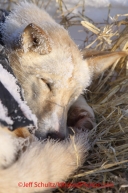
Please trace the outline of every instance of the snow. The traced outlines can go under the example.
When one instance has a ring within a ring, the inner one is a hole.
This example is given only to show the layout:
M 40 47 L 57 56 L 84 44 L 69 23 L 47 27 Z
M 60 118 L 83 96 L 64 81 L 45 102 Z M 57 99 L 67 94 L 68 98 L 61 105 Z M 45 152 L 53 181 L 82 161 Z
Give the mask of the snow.
M 84 13 L 86 17 L 90 19 L 96 23 L 105 23 L 108 19 L 108 13 L 112 18 L 117 14 L 127 14 L 128 12 L 128 0 L 93 0 L 85 0 L 85 7 L 86 5 L 85 11 Z M 86 33 L 85 32 L 81 26 L 77 26 L 75 27 L 70 27 L 69 30 L 71 36 L 78 45 L 81 45 L 83 41 L 86 37 Z M 77 15 L 80 11 L 81 13 L 82 8 L 78 8 L 75 12 Z M 76 0 L 72 2 L 74 3 L 73 4 L 79 1 Z M 111 20 L 109 17 L 109 21 L 111 24 Z M 110 9 L 110 14 L 109 11 L 109 7 Z M 67 0 L 65 1 L 69 2 Z M 69 6 L 71 6 L 70 3 Z
M 121 7 L 119 6 L 124 7 L 128 7 L 128 1 L 126 0 L 85 0 L 85 4 L 86 6 L 97 7 L 95 8 L 100 7 L 108 7 L 110 5 L 113 7 Z M 72 0 L 70 1 L 66 0 L 64 1 L 70 5 L 74 5 L 74 6 L 80 1 L 76 0 Z
M 80 13 L 82 13 L 83 1 L 85 7 L 84 14 L 86 19 L 90 19 L 96 23 L 104 23 L 109 19 L 110 24 L 111 23 L 111 19 L 108 16 L 108 12 L 110 16 L 110 17 L 114 18 L 113 17 L 118 14 L 127 14 L 128 12 L 128 0 L 69 0 L 63 0 L 64 3 L 68 10 L 74 9 L 72 13 L 76 15 L 80 16 Z M 81 45 L 82 43 L 85 39 L 86 38 L 86 34 L 83 27 L 81 26 L 72 26 L 68 28 L 70 35 L 77 45 Z M 58 8 L 58 3 L 57 3 L 55 7 L 55 1 L 53 1 L 50 3 L 46 10 L 58 21 L 61 21 L 59 20 L 60 16 L 60 11 L 57 15 L 56 12 L 56 11 Z M 65 9 L 63 9 L 64 13 L 68 11 Z M 126 17 L 120 17 L 120 19 L 124 19 Z M 45 4 L 45 0 L 44 0 L 44 5 L 48 4 L 46 2 Z M 57 2 L 58 2 L 59 1 L 57 0 L 56 1 Z M 78 5 L 77 7 L 75 6 Z

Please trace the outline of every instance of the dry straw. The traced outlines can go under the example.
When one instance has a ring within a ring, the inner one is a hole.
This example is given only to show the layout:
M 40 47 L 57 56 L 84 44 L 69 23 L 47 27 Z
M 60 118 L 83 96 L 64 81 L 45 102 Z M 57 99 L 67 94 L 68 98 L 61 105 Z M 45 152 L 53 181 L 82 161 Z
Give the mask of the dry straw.
M 97 79 L 89 88 L 89 92 L 85 94 L 86 98 L 88 102 L 92 107 L 95 113 L 97 122 L 97 127 L 90 131 L 89 136 L 89 140 L 92 145 L 87 158 L 83 167 L 78 170 L 73 176 L 71 176 L 68 182 L 72 183 L 76 183 L 80 182 L 84 184 L 83 186 L 76 188 L 64 188 L 56 190 L 55 192 L 59 192 L 68 193 L 68 192 L 79 193 L 85 192 L 86 193 L 124 193 L 128 192 L 128 65 L 127 58 L 123 58 L 118 61 L 108 70 Z M 108 20 L 105 24 L 95 23 L 84 15 L 84 11 L 86 6 L 84 0 L 79 1 L 74 7 L 68 9 L 64 0 L 40 0 L 36 1 L 32 1 L 41 7 L 42 6 L 47 10 L 52 2 L 58 7 L 57 12 L 58 17 L 61 21 L 60 22 L 66 28 L 73 25 L 82 25 L 85 32 L 87 32 L 85 41 L 83 43 L 83 47 L 90 49 L 94 49 L 103 51 L 108 50 L 106 51 L 126 50 L 128 45 L 128 25 L 127 14 L 123 15 L 117 15 L 113 18 L 110 18 L 109 13 L 111 6 L 109 7 L 108 12 Z M 106 188 L 105 186 L 100 187 L 93 187 L 94 183 L 105 184 L 113 184 L 113 187 Z M 9 8 L 11 7 L 13 2 L 16 2 L 10 0 L 3 3 L 1 6 Z M 82 11 L 76 14 L 72 12 L 79 7 L 81 7 Z M 84 183 L 88 184 L 92 183 L 90 188 L 86 187 Z M 111 19 L 111 23 L 109 23 L 109 19 Z

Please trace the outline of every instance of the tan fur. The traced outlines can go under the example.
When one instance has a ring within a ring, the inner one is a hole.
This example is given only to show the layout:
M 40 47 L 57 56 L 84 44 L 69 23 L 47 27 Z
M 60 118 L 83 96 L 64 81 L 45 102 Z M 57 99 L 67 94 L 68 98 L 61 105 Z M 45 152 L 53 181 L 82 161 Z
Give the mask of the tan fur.
M 8 133 L 8 134 L 13 136 L 14 137 L 19 137 L 26 138 L 31 136 L 30 132 L 29 132 L 27 127 L 25 127 L 17 128 L 16 130 L 12 131 L 10 130 L 6 127 L 0 127 L 0 129 L 4 130 L 4 132 Z
M 66 30 L 59 25 L 55 23 L 49 19 L 49 24 L 45 24 L 45 20 L 41 22 L 40 27 L 37 26 L 38 22 L 38 17 L 35 24 L 30 24 L 30 18 L 27 18 L 28 20 L 24 29 L 20 36 L 13 40 L 13 36 L 9 46 L 9 41 L 6 45 L 11 48 L 8 51 L 9 56 L 9 60 L 15 74 L 21 85 L 24 90 L 24 95 L 27 102 L 31 109 L 36 115 L 38 119 L 38 125 L 43 137 L 45 137 L 48 132 L 56 131 L 60 133 L 64 137 L 68 135 L 68 131 L 65 129 L 66 127 L 67 112 L 72 103 L 76 100 L 84 88 L 88 86 L 90 82 L 89 70 L 87 66 L 86 62 L 82 61 L 82 56 L 77 47 L 71 39 L 68 34 Z M 83 76 L 83 72 L 87 72 L 88 76 Z M 42 18 L 46 13 L 42 10 Z M 8 25 L 8 19 L 5 23 L 5 25 Z M 7 28 L 4 34 L 8 34 Z M 21 24 L 20 28 L 25 24 Z M 20 11 L 26 8 L 23 7 Z M 10 19 L 8 18 L 10 23 Z
M 79 97 L 83 90 L 89 86 L 94 76 L 101 73 L 118 59 L 128 54 L 125 52 L 107 53 L 96 53 L 91 51 L 91 54 L 86 51 L 80 52 L 75 44 L 70 37 L 65 29 L 54 21 L 45 11 L 32 4 L 26 2 L 16 6 L 14 10 L 6 20 L 2 27 L 3 39 L 11 66 L 16 76 L 24 91 L 24 96 L 27 103 L 31 109 L 36 115 L 38 119 L 38 125 L 39 129 L 37 135 L 39 137 L 46 138 L 49 132 L 58 132 L 61 138 L 67 137 L 69 133 L 67 126 L 67 115 L 69 111 L 69 122 L 70 122 L 74 112 L 75 114 L 75 119 L 81 117 L 81 110 L 84 109 L 84 117 L 75 122 L 77 124 L 72 126 L 75 128 L 83 127 L 87 128 L 91 127 L 84 123 L 89 119 L 93 126 L 95 125 L 94 114 L 85 101 Z M 52 182 L 50 183 L 63 181 L 78 168 L 80 161 L 82 164 L 85 153 L 88 149 L 87 138 L 83 132 L 78 135 L 75 135 L 75 142 L 73 142 L 73 138 L 69 140 L 61 142 L 46 141 L 41 143 L 34 139 L 26 148 L 25 152 L 21 153 L 18 160 L 13 159 L 9 160 L 12 165 L 6 169 L 0 169 L 0 192 L 3 193 L 7 192 L 12 193 L 16 193 L 20 192 L 29 193 L 41 191 L 49 191 L 50 188 L 37 188 L 31 187 L 21 188 L 17 186 L 18 182 Z M 15 158 L 13 150 L 12 151 L 12 158 Z M 15 138 L 16 140 L 21 138 Z
M 3 40 L 8 49 L 9 60 L 15 74 L 21 85 L 24 90 L 24 96 L 29 106 L 38 119 L 38 125 L 39 129 L 37 133 L 38 137 L 46 137 L 49 132 L 58 132 L 62 138 L 68 136 L 68 131 L 66 127 L 67 113 L 70 107 L 83 91 L 91 82 L 93 76 L 102 72 L 119 58 L 126 55 L 126 52 L 108 53 L 106 56 L 106 53 L 101 54 L 101 53 L 88 54 L 88 51 L 84 50 L 82 54 L 81 53 L 64 28 L 55 22 L 44 10 L 40 10 L 37 6 L 26 2 L 16 6 L 14 10 L 6 20 L 6 21 L 2 28 Z M 32 10 L 32 14 L 30 14 Z
M 30 137 L 30 131 L 29 133 L 28 128 L 22 127 L 24 128 L 17 128 L 13 133 L 18 137 L 20 137 L 25 138 Z
M 83 57 L 86 61 L 87 60 L 90 70 L 91 72 L 92 70 L 93 78 L 93 79 L 103 72 L 104 71 L 115 62 L 121 58 L 122 57 L 126 57 L 128 55 L 127 51 L 110 52 L 105 52 L 104 50 L 104 52 L 93 50 L 86 50 L 86 49 L 82 51 L 83 55 Z

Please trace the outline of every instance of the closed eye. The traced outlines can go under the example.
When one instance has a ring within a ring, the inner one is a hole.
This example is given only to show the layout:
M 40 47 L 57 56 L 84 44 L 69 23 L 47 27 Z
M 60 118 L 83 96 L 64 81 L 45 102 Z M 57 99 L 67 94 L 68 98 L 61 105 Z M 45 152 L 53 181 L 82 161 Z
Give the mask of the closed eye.
M 46 80 L 42 78 L 41 79 L 47 86 L 50 91 L 52 90 L 51 87 L 51 83 L 50 83 Z

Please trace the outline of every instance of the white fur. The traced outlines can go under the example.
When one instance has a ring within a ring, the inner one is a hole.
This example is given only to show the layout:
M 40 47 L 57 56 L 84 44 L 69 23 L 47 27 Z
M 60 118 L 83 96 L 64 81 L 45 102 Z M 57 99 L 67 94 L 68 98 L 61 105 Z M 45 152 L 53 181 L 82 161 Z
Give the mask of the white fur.
M 62 182 L 66 180 L 70 174 L 72 174 L 83 162 L 86 154 L 85 154 L 88 150 L 89 146 L 88 144 L 87 135 L 83 133 L 82 134 L 68 140 L 61 142 L 56 142 L 52 140 L 44 142 L 34 141 L 29 145 L 28 146 L 26 151 L 20 155 L 19 159 L 11 166 L 9 168 L 0 170 L 0 193 L 6 193 L 4 192 L 15 193 L 24 193 L 43 192 L 48 191 L 53 188 L 49 187 L 34 187 L 34 181 L 35 182 L 41 183 L 39 182 L 46 183 L 46 184 L 50 182 L 53 183 Z M 23 183 L 32 182 L 33 186 L 31 187 L 20 187 L 19 188 L 18 183 Z M 6 142 L 9 144 L 9 141 Z M 11 151 L 9 152 L 12 152 L 12 148 Z M 5 147 L 4 150 L 5 152 Z M 7 151 L 8 153 L 8 148 Z
M 13 163 L 15 159 L 19 149 L 19 139 L 14 137 L 8 133 L 3 130 L 7 128 L 2 128 L 4 129 L 0 129 L 0 167 L 6 167 Z
M 4 121 L 10 125 L 14 124 L 13 123 L 13 122 L 9 116 L 8 118 L 8 111 L 6 107 L 1 103 L 1 100 L 0 102 L 0 118 L 3 122 Z
M 33 64 L 31 68 L 35 69 L 35 64 L 40 64 L 36 67 L 39 71 L 39 75 L 37 72 L 36 76 L 41 76 L 41 72 L 46 73 L 51 73 L 57 75 L 61 75 L 63 80 L 64 80 L 63 83 L 58 81 L 56 85 L 56 87 L 61 88 L 62 86 L 67 87 L 66 80 L 70 77 L 72 77 L 72 73 L 75 65 L 75 70 L 77 73 L 74 78 L 77 80 L 78 84 L 80 84 L 83 88 L 83 89 L 87 87 L 91 82 L 91 75 L 90 70 L 86 61 L 82 61 L 82 57 L 81 57 L 76 45 L 74 43 L 69 36 L 68 32 L 60 25 L 55 22 L 44 9 L 40 9 L 35 5 L 31 3 L 24 2 L 20 2 L 20 4 L 16 5 L 13 10 L 8 17 L 5 22 L 1 27 L 1 32 L 3 35 L 3 40 L 6 46 L 10 47 L 13 43 L 21 34 L 25 28 L 28 24 L 33 23 L 41 27 L 48 35 L 51 43 L 52 49 L 52 53 L 51 51 L 50 56 L 46 54 L 39 58 L 40 59 L 35 58 L 35 62 L 33 59 Z M 64 43 L 67 41 L 64 42 L 64 36 L 63 38 L 64 33 L 66 39 L 66 33 L 70 39 L 70 44 Z M 31 58 L 26 58 L 26 55 L 25 58 L 22 58 L 22 65 L 23 65 L 23 60 L 25 60 L 25 64 L 26 64 L 26 60 L 30 65 L 31 61 Z M 26 71 L 29 66 L 25 65 L 27 66 L 23 66 L 23 67 Z M 72 52 L 74 56 L 75 54 L 75 61 L 72 57 Z M 84 76 L 81 76 L 81 69 L 82 71 Z M 43 65 L 42 63 L 43 60 Z M 50 64 L 55 64 L 53 65 Z

